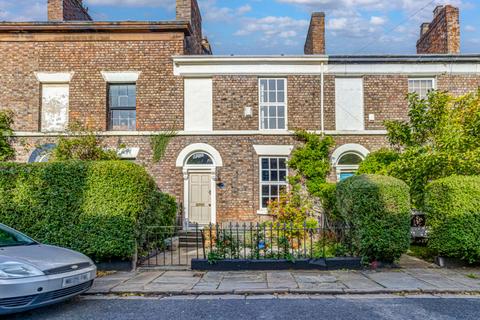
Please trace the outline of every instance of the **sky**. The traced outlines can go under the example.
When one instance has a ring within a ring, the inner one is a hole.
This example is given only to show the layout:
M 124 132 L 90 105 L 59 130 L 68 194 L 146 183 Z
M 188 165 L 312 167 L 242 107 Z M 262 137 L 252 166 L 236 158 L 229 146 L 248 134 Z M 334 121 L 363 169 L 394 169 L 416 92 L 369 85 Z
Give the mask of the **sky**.
M 462 53 L 480 53 L 480 0 L 295 0 L 198 0 L 202 14 L 204 35 L 208 37 L 215 54 L 228 55 L 302 54 L 311 13 L 317 11 L 323 11 L 326 15 L 326 41 L 328 54 L 413 54 L 418 37 L 420 24 L 431 21 L 435 5 L 448 3 L 460 7 L 461 17 Z M 95 20 L 150 20 L 173 20 L 175 16 L 175 0 L 83 0 Z M 0 20 L 15 21 L 39 21 L 46 20 L 46 0 L 0 0 Z

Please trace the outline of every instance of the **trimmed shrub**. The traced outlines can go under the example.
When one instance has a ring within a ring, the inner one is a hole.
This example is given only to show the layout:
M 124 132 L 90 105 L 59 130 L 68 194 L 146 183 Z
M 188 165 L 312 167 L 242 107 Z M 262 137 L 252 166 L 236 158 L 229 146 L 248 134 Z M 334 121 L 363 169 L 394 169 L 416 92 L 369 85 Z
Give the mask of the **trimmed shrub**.
M 377 175 L 361 175 L 348 178 L 337 185 L 337 208 L 347 227 L 347 244 L 353 253 L 369 261 L 376 261 L 393 262 L 408 250 L 410 242 L 410 222 L 411 214 L 409 190 L 408 186 L 402 181 L 392 177 Z
M 67 247 L 84 253 L 97 261 L 105 261 L 113 259 L 127 259 L 133 257 L 137 245 L 141 247 L 145 238 L 146 225 L 174 225 L 176 210 L 176 201 L 170 196 L 159 192 L 153 180 L 143 167 L 130 162 L 117 161 L 84 162 L 78 161 L 25 164 L 0 164 L 0 221 L 44 243 Z
M 429 228 L 429 236 L 428 247 L 437 255 L 461 259 L 471 263 L 480 262 L 480 176 L 452 176 L 434 181 L 429 184 L 426 189 L 424 210 L 427 215 L 427 225 Z

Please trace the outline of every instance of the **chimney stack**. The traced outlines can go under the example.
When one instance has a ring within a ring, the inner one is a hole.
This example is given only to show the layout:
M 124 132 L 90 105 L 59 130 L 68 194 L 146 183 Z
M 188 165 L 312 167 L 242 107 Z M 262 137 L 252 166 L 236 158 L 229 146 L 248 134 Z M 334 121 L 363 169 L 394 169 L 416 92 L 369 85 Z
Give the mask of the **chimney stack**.
M 309 28 L 304 48 L 304 53 L 307 55 L 323 55 L 326 53 L 325 46 L 325 12 L 316 12 L 312 14 Z
M 83 0 L 48 0 L 48 21 L 54 21 L 58 22 L 65 21 L 92 21 L 87 9 L 83 5 Z
M 202 34 L 202 19 L 200 10 L 198 5 L 197 0 L 176 0 L 176 20 L 189 22 L 192 31 L 190 35 L 186 37 L 186 54 L 211 54 L 211 49 L 203 46 L 204 40 Z
M 445 6 L 437 6 L 434 11 L 434 17 L 432 22 L 422 24 L 420 34 L 420 38 L 417 42 L 417 54 L 460 54 L 460 32 L 459 9 L 450 5 Z

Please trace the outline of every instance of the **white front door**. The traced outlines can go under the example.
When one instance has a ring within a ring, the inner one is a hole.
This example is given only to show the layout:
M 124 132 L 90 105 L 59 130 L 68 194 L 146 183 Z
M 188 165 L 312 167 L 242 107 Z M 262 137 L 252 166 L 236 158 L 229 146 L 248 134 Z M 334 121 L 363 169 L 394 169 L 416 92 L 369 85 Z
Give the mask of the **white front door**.
M 188 209 L 189 216 L 189 223 L 197 223 L 202 225 L 206 225 L 211 223 L 211 212 L 212 208 L 211 203 L 211 185 L 212 173 L 189 173 L 189 211 Z

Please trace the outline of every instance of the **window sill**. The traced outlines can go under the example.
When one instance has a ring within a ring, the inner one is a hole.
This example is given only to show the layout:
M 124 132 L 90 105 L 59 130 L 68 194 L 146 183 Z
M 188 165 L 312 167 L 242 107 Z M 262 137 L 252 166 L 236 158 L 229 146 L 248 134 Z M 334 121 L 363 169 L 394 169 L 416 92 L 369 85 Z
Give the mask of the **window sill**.
M 257 210 L 257 215 L 269 215 L 268 210 L 266 209 L 261 209 Z

